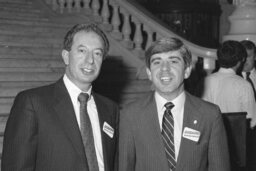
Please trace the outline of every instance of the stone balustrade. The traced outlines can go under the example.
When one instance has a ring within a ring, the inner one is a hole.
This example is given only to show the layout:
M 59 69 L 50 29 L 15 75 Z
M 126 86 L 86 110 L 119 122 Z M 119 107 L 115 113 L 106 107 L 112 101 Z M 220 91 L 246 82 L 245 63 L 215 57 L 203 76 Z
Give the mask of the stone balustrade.
M 204 69 L 210 71 L 215 68 L 216 53 L 216 49 L 207 48 L 199 46 L 188 41 L 177 35 L 171 31 L 163 24 L 155 17 L 144 9 L 145 8 L 139 6 L 136 2 L 131 1 L 117 0 L 101 0 L 103 1 L 95 0 L 45 0 L 46 3 L 51 6 L 52 10 L 57 11 L 62 14 L 65 13 L 81 13 L 81 15 L 83 11 L 90 11 L 93 15 L 93 17 L 98 18 L 97 22 L 102 25 L 105 30 L 109 32 L 112 37 L 120 42 L 124 46 L 128 49 L 136 56 L 141 59 L 145 58 L 144 57 L 144 52 L 147 47 L 155 40 L 160 37 L 175 36 L 183 40 L 190 49 L 193 57 L 193 61 L 196 62 L 198 57 L 202 57 L 204 60 Z

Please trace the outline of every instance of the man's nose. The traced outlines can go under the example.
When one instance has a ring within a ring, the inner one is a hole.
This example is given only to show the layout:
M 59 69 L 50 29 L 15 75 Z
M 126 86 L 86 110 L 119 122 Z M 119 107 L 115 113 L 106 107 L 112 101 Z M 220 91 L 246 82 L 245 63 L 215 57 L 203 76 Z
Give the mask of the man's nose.
M 170 66 L 169 61 L 163 61 L 161 66 L 161 70 L 165 71 L 169 71 L 170 70 Z
M 87 53 L 85 58 L 86 62 L 90 63 L 94 63 L 93 52 L 89 52 Z

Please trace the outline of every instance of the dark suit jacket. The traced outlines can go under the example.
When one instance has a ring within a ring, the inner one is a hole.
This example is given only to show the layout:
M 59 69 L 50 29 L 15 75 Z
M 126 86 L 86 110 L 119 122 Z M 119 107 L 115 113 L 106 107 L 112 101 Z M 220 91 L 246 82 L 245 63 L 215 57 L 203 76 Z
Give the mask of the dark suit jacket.
M 29 90 L 19 93 L 15 99 L 6 127 L 4 137 L 2 161 L 2 171 L 20 171 L 24 170 L 49 171 L 83 171 L 86 166 L 86 158 L 82 140 L 71 100 L 63 81 L 61 78 L 59 81 L 54 84 Z M 105 171 L 113 171 L 115 161 L 118 137 L 118 125 L 119 111 L 118 107 L 115 103 L 108 99 L 95 93 L 93 93 L 98 112 L 100 124 L 104 159 Z M 107 122 L 115 131 L 113 138 L 110 138 L 102 129 L 104 122 Z
M 141 99 L 131 104 L 121 111 L 120 119 L 119 134 L 119 171 L 169 171 L 163 142 L 157 114 L 156 101 L 155 103 L 154 93 L 150 93 Z M 201 134 L 198 142 L 193 141 L 182 137 L 180 147 L 179 155 L 177 160 L 176 171 L 230 171 L 229 155 L 225 130 L 219 109 L 216 105 L 206 102 L 187 93 L 186 92 L 186 97 L 184 111 L 183 130 L 186 127 L 199 131 Z M 198 122 L 195 124 L 195 120 Z

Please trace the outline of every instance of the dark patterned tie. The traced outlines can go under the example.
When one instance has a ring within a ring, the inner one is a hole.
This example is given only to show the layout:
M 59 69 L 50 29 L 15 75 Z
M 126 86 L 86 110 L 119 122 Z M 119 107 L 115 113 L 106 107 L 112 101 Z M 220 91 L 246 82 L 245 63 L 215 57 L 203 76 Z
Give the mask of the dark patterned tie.
M 174 106 L 175 105 L 171 102 L 167 102 L 165 105 L 166 110 L 165 110 L 162 123 L 162 137 L 165 147 L 166 156 L 167 158 L 169 167 L 171 171 L 174 171 L 176 167 L 175 153 L 174 138 L 174 122 L 173 117 L 171 111 L 171 110 Z
M 246 79 L 251 85 L 253 89 L 255 99 L 256 101 L 256 93 L 254 85 L 250 77 L 250 72 L 246 72 Z
M 81 134 L 85 150 L 87 161 L 89 167 L 89 171 L 99 171 L 97 159 L 94 145 L 94 141 L 90 119 L 87 110 L 87 101 L 89 97 L 90 96 L 86 93 L 80 93 L 79 97 L 78 95 L 78 100 L 80 103 L 80 120 Z

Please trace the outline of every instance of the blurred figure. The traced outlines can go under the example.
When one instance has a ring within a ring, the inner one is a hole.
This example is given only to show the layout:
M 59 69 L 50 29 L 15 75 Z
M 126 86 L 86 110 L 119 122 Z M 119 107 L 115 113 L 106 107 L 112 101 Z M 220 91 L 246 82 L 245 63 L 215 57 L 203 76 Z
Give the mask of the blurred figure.
M 256 100 L 256 94 L 255 90 L 256 84 L 256 72 L 255 65 L 256 53 L 256 49 L 255 45 L 252 41 L 246 40 L 244 40 L 240 42 L 242 43 L 242 44 L 245 48 L 247 53 L 247 57 L 243 67 L 242 75 L 244 79 L 246 79 L 251 85 L 254 91 L 254 96 Z
M 217 72 L 210 75 L 205 78 L 204 83 L 203 99 L 218 105 L 220 108 L 222 113 L 237 112 L 247 112 L 247 118 L 251 118 L 250 127 L 253 128 L 256 124 L 256 103 L 255 103 L 253 90 L 249 82 L 246 81 L 242 78 L 236 74 L 242 67 L 247 55 L 245 48 L 243 47 L 241 43 L 237 41 L 230 40 L 225 42 L 217 49 L 217 56 L 220 68 Z
M 162 38 L 153 43 L 147 50 L 145 54 L 146 62 L 146 71 L 149 79 L 152 83 L 154 87 L 154 91 L 150 92 L 140 99 L 124 107 L 120 116 L 119 151 L 119 171 L 229 171 L 230 167 L 226 133 L 219 108 L 215 105 L 204 101 L 190 94 L 184 90 L 184 80 L 190 76 L 192 67 L 191 62 L 192 60 L 191 53 L 181 40 L 173 37 L 169 38 Z
M 246 40 L 244 40 L 240 42 L 242 43 L 242 44 L 245 48 L 247 53 L 247 57 L 244 66 L 243 65 L 242 77 L 250 83 L 253 89 L 255 100 L 256 98 L 256 94 L 255 90 L 256 82 L 256 71 L 255 67 L 256 49 L 255 45 L 252 41 Z M 256 130 L 255 128 L 253 129 L 249 129 L 247 132 L 247 169 L 250 170 L 256 170 L 256 146 L 255 148 L 256 140 Z

